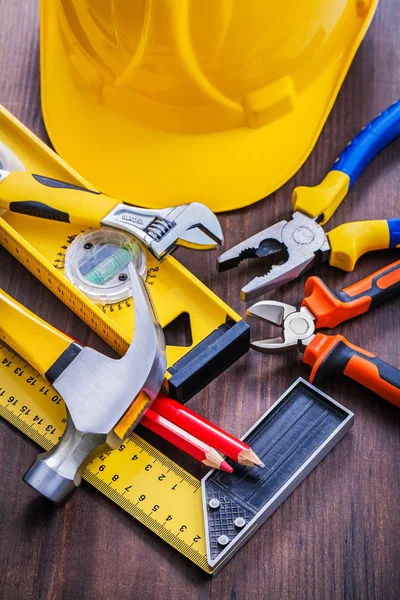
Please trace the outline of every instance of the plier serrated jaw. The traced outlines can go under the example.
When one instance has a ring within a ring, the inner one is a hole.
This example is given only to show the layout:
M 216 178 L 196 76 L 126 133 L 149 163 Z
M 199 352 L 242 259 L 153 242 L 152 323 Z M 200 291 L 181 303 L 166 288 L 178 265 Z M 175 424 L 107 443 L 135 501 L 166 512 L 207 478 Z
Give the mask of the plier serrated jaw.
M 285 246 L 282 240 L 282 230 L 288 221 L 281 221 L 267 228 L 248 238 L 226 251 L 217 258 L 216 266 L 219 273 L 237 267 L 242 261 L 256 258 L 260 258 L 269 256 L 278 261 L 284 259 Z
M 258 258 L 268 256 L 271 264 L 269 271 L 265 275 L 254 278 L 242 288 L 240 296 L 243 301 L 247 301 L 276 288 L 286 284 L 295 279 L 312 266 L 318 254 L 322 260 L 326 258 L 330 247 L 322 227 L 317 223 L 316 219 L 295 211 L 290 221 L 281 221 L 267 228 L 235 246 L 220 256 L 217 261 L 217 267 L 220 272 L 237 266 L 244 259 Z

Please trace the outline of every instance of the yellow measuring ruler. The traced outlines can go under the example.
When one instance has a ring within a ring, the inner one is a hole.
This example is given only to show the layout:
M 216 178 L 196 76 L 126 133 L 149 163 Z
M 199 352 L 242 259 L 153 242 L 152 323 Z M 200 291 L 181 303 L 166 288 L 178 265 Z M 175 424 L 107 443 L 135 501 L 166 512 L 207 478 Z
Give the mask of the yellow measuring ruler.
M 207 562 L 205 534 L 200 481 L 135 434 L 131 434 L 119 449 L 96 458 L 85 470 L 83 477 L 98 490 L 206 572 L 212 572 Z M 44 378 L 39 375 L 26 361 L 5 345 L 0 345 L 0 415 L 47 451 L 58 441 L 64 429 L 65 409 L 63 400 Z

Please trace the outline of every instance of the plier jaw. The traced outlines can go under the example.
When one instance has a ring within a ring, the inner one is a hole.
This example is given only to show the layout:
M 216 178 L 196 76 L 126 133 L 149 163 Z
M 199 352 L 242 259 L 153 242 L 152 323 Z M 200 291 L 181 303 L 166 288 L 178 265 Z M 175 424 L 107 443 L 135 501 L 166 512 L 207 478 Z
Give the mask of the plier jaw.
M 235 246 L 220 256 L 217 260 L 217 270 L 222 271 L 235 267 L 243 260 L 269 256 L 272 265 L 265 275 L 254 278 L 242 288 L 240 296 L 243 301 L 247 301 L 287 283 L 295 279 L 312 266 L 317 256 L 323 260 L 327 258 L 330 250 L 329 243 L 322 228 L 315 219 L 300 212 L 295 212 L 290 221 L 281 221 L 267 228 Z
M 276 326 L 281 329 L 281 335 L 275 338 L 253 341 L 250 346 L 259 352 L 268 353 L 279 353 L 289 351 L 296 349 L 303 351 L 310 341 L 313 339 L 315 330 L 315 318 L 311 311 L 306 307 L 302 306 L 299 310 L 294 306 L 278 301 L 261 301 L 250 307 L 245 313 L 249 316 L 255 317 L 268 323 Z
M 269 256 L 276 262 L 282 260 L 286 260 L 286 249 L 282 239 L 282 232 L 288 221 L 283 220 L 265 229 L 241 242 L 223 253 L 217 258 L 216 267 L 219 273 L 237 267 L 242 261 L 257 258 L 261 258 Z

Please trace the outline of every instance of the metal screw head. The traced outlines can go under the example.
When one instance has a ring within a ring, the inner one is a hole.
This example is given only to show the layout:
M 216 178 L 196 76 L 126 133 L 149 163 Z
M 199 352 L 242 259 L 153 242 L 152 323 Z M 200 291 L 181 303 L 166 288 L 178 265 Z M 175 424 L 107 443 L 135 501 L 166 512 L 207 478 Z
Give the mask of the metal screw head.
M 222 535 L 218 537 L 218 544 L 222 546 L 226 546 L 229 542 L 229 540 L 228 536 L 224 535 Z
M 246 523 L 245 519 L 241 517 L 239 517 L 235 519 L 234 523 L 236 527 L 240 528 L 244 527 L 244 526 Z
M 84 249 L 87 250 L 91 250 L 93 248 L 93 244 L 89 242 L 88 242 L 84 244 Z
M 121 273 L 118 277 L 119 281 L 126 281 L 128 279 L 128 275 L 124 273 Z
M 220 507 L 220 501 L 216 498 L 212 498 L 209 502 L 209 507 L 213 509 L 216 509 Z

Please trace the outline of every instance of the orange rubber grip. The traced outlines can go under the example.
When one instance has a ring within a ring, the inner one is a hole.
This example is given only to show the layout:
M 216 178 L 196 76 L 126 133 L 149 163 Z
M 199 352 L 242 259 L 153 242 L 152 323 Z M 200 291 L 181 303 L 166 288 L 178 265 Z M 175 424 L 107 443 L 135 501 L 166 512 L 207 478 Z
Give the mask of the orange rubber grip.
M 349 287 L 339 291 L 331 291 L 319 277 L 309 277 L 305 285 L 305 296 L 302 305 L 307 307 L 317 319 L 316 328 L 327 327 L 332 328 L 341 323 L 362 314 L 395 296 L 400 295 L 400 260 L 399 260 L 365 278 Z
M 328 336 L 318 333 L 307 347 L 304 354 L 304 362 L 312 367 L 310 382 L 317 383 L 327 377 L 343 374 L 371 390 L 386 400 L 400 408 L 400 371 L 369 352 L 351 344 L 342 335 Z

